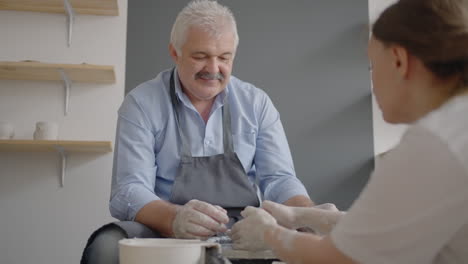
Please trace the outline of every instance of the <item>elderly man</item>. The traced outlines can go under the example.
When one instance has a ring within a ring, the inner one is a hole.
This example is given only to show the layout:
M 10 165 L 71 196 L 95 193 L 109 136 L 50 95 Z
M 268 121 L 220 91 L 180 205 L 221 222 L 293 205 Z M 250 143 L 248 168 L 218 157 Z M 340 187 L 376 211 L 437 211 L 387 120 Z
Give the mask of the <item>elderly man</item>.
M 85 250 L 82 262 L 116 263 L 118 259 L 117 240 L 127 237 L 167 237 L 204 239 L 226 231 L 240 216 L 240 211 L 247 206 L 259 206 L 261 194 L 266 199 L 292 206 L 309 206 L 313 205 L 304 187 L 296 177 L 289 148 L 279 115 L 268 96 L 261 90 L 230 75 L 238 43 L 236 23 L 230 10 L 214 1 L 191 1 L 179 14 L 172 29 L 169 51 L 177 67 L 160 73 L 156 78 L 140 85 L 127 95 L 119 111 L 110 208 L 111 215 L 122 221 L 104 226 L 92 235 Z

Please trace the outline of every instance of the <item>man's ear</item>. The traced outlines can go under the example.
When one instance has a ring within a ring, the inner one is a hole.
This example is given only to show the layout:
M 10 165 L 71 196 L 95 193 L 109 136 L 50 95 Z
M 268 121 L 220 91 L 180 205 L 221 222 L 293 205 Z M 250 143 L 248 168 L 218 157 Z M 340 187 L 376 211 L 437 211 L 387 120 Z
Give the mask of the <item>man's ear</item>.
M 171 42 L 169 45 L 169 53 L 172 58 L 176 64 L 178 61 L 179 57 L 175 48 Z
M 398 73 L 400 78 L 403 79 L 408 79 L 409 71 L 410 67 L 409 55 L 407 49 L 403 47 L 398 45 L 391 46 L 392 60 L 393 65 Z

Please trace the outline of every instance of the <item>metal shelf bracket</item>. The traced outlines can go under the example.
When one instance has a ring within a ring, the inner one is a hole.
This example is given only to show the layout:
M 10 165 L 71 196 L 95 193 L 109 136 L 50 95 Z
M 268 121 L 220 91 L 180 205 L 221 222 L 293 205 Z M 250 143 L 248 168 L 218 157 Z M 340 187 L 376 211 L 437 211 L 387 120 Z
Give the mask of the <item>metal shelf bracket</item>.
M 68 155 L 64 148 L 62 146 L 58 145 L 54 147 L 60 155 L 61 157 L 61 178 L 60 187 L 64 187 L 65 178 L 66 166 L 67 159 Z
M 63 69 L 58 69 L 59 72 L 61 76 L 62 80 L 64 84 L 65 92 L 65 106 L 64 113 L 66 116 L 69 112 L 69 100 L 72 83 L 70 79 Z
M 70 4 L 69 0 L 64 0 L 64 8 L 66 12 L 67 16 L 67 21 L 68 39 L 68 47 L 72 46 L 71 45 L 72 40 L 73 26 L 75 18 L 75 13 L 71 4 Z

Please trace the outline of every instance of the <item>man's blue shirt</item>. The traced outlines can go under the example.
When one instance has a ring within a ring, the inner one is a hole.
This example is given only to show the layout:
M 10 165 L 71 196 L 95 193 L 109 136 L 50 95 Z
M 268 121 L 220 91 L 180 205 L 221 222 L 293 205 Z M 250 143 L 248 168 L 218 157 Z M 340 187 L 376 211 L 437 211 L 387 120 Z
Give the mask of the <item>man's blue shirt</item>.
M 232 76 L 225 90 L 216 97 L 207 124 L 202 118 L 182 90 L 175 70 L 175 81 L 176 95 L 182 101 L 181 125 L 187 132 L 190 139 L 192 156 L 210 156 L 223 153 L 222 108 L 225 96 L 230 105 L 234 149 L 238 156 L 251 182 L 257 182 L 264 199 L 281 203 L 296 195 L 307 195 L 307 191 L 296 176 L 289 148 L 279 114 L 266 93 L 251 84 L 242 81 Z M 133 220 L 140 209 L 149 202 L 162 199 L 168 201 L 180 161 L 179 150 L 180 142 L 169 91 L 169 85 L 171 70 L 166 70 L 153 79 L 138 86 L 127 95 L 119 110 L 115 147 L 110 207 L 111 215 L 120 220 Z

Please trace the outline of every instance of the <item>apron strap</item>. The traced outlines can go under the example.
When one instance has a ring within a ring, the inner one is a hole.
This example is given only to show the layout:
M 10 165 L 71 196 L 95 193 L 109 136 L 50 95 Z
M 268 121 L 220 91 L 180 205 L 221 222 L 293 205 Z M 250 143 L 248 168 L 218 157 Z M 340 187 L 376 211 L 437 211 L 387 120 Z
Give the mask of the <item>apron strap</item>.
M 228 102 L 227 97 L 225 97 L 224 104 L 222 108 L 223 120 L 223 137 L 224 153 L 230 153 L 234 152 L 234 151 L 231 128 L 231 119 L 229 103 Z
M 180 112 L 179 110 L 180 106 L 180 102 L 175 93 L 175 83 L 174 76 L 175 68 L 172 69 L 170 80 L 170 92 L 173 108 L 175 115 L 176 124 L 178 129 L 181 141 L 181 158 L 182 160 L 186 160 L 191 157 L 191 147 L 189 139 L 182 128 L 181 129 L 180 118 Z

